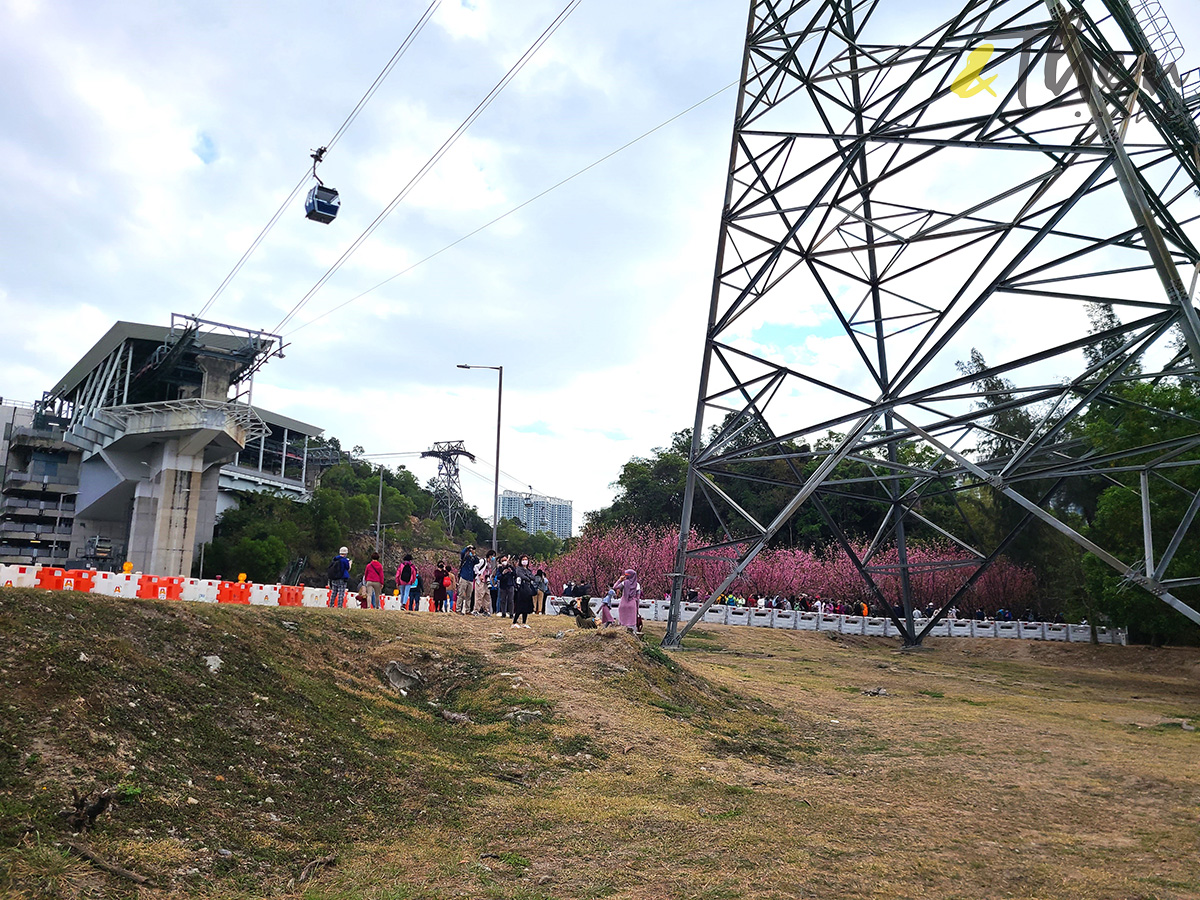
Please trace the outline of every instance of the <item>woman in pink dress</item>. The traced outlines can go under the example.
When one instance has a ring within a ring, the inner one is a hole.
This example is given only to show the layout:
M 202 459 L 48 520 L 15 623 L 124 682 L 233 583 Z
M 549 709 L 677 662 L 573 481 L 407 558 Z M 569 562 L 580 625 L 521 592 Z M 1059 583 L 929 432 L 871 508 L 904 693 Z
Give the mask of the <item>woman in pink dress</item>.
M 618 619 L 621 626 L 628 628 L 636 633 L 638 613 L 638 601 L 641 597 L 641 591 L 638 584 L 635 569 L 626 569 L 623 577 L 614 584 L 613 590 L 622 592 L 618 608 Z

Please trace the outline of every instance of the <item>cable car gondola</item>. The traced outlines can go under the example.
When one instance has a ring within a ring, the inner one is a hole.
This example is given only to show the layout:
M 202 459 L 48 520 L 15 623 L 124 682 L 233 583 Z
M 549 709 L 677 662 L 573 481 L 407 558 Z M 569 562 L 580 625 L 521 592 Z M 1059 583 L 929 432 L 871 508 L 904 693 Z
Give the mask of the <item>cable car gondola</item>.
M 335 189 L 321 185 L 317 185 L 309 193 L 305 203 L 306 217 L 315 221 L 328 224 L 334 221 L 340 206 L 340 201 L 338 193 Z
M 307 196 L 305 204 L 306 218 L 326 224 L 333 222 L 340 208 L 340 200 L 337 190 L 326 186 L 316 174 L 316 165 L 322 161 L 326 148 L 322 147 L 312 153 L 310 157 L 314 160 L 312 173 L 318 184 L 311 189 Z

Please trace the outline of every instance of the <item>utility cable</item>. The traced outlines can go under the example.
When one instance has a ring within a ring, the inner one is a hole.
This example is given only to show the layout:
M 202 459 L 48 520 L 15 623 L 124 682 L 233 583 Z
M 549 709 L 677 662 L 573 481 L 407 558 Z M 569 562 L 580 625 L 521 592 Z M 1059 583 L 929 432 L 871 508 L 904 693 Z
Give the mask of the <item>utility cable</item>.
M 289 337 L 304 328 L 315 323 L 410 272 L 463 242 L 496 224 L 601 164 L 720 95 L 740 82 L 733 81 L 668 119 L 601 157 L 593 162 L 484 224 L 407 267 L 403 270 L 334 307 L 295 327 L 288 333 Z
M 354 253 L 423 179 L 533 57 L 545 43 L 561 26 L 583 0 L 569 0 L 566 6 L 459 126 L 452 133 L 375 219 L 318 280 L 286 315 L 274 329 L 275 333 L 279 333 Z
M 337 143 L 420 33 L 440 4 L 441 0 L 434 0 L 396 51 L 331 139 L 321 150 L 322 157 Z M 307 169 L 302 177 L 232 269 L 226 276 L 195 317 L 202 317 L 224 291 L 304 187 L 315 174 L 315 161 L 312 172 Z

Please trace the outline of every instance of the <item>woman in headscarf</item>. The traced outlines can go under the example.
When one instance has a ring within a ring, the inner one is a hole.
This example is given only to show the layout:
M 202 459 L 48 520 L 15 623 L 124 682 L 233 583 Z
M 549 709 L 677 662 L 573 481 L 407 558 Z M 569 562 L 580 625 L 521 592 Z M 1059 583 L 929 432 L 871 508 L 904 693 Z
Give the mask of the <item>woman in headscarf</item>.
M 636 633 L 637 629 L 638 607 L 638 600 L 642 597 L 635 570 L 627 568 L 622 578 L 617 581 L 613 587 L 614 592 L 621 591 L 621 597 L 618 608 L 618 619 L 621 626 L 626 627 Z

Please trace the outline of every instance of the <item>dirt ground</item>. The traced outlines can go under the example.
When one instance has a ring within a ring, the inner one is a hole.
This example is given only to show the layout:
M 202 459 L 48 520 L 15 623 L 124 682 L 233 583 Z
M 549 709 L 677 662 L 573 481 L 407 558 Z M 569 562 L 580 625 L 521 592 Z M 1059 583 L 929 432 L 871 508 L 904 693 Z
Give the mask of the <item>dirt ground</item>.
M 141 896 L 270 896 L 319 898 L 923 898 L 1200 898 L 1200 735 L 1200 650 L 934 638 L 922 650 L 902 652 L 892 640 L 713 626 L 692 632 L 685 650 L 665 656 L 654 648 L 663 626 L 650 623 L 647 640 L 577 631 L 567 618 L 534 618 L 532 630 L 513 630 L 503 621 L 414 614 L 247 609 L 196 614 L 221 617 L 219 627 L 286 615 L 304 627 L 353 623 L 354 645 L 298 643 L 291 657 L 295 667 L 323 671 L 365 705 L 392 690 L 377 677 L 390 659 L 433 660 L 444 684 L 421 704 L 468 710 L 460 725 L 423 713 L 421 733 L 402 731 L 401 716 L 418 719 L 400 698 L 387 724 L 360 711 L 352 728 L 378 729 L 409 745 L 430 738 L 416 758 L 451 767 L 445 784 L 432 777 L 404 798 L 404 821 L 374 821 L 352 838 L 285 847 L 275 868 L 213 870 L 214 877 L 191 881 L 179 874 L 214 848 L 175 835 L 98 834 L 98 846 L 145 871 L 172 853 L 175 875 Z M 504 715 L 488 726 L 457 693 L 464 678 L 504 693 Z M 298 862 L 330 848 L 338 859 L 304 884 L 295 882 Z M 362 815 L 349 806 L 310 810 L 313 816 Z M 106 879 L 101 892 L 113 896 L 133 889 Z M 460 656 L 476 668 L 442 669 Z M 329 714 L 350 717 L 353 704 Z

